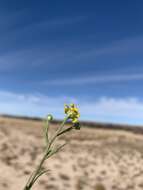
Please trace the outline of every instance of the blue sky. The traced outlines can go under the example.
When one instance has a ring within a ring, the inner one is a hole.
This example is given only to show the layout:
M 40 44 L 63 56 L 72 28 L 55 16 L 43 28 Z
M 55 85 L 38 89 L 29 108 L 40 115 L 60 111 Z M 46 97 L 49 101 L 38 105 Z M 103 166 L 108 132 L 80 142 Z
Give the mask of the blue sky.
M 1 0 L 0 3 L 0 96 L 0 113 L 4 113 L 33 116 L 44 116 L 50 112 L 57 118 L 62 118 L 63 114 L 63 103 L 75 102 L 80 107 L 81 115 L 81 120 L 89 120 L 107 122 L 135 124 L 143 125 L 143 90 L 142 86 L 143 80 L 143 13 L 142 9 L 143 5 L 143 1 L 125 0 L 115 1 L 111 0 L 89 1 L 75 1 L 55 0 L 51 1 L 25 0 Z

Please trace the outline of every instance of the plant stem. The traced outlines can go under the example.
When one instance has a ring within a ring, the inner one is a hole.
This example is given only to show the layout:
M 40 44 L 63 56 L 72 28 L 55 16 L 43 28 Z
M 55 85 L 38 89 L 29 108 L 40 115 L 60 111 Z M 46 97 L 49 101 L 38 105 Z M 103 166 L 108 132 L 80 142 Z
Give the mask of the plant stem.
M 59 134 L 62 130 L 65 124 L 69 117 L 65 117 L 65 118 L 62 123 L 61 125 L 55 133 L 55 134 L 51 139 L 48 145 L 48 149 L 50 149 L 51 146 L 54 141 L 59 135 Z
M 36 180 L 35 179 L 39 173 L 42 167 L 44 162 L 47 158 L 47 157 L 50 153 L 51 152 L 50 150 L 51 146 L 57 137 L 60 136 L 60 132 L 62 134 L 61 132 L 65 124 L 69 117 L 65 117 L 65 118 L 62 123 L 61 125 L 55 133 L 53 137 L 47 142 L 47 146 L 45 152 L 45 153 L 36 169 L 34 173 L 29 179 L 26 185 L 23 190 L 31 190 L 32 187 Z
M 24 190 L 30 190 L 33 184 L 33 182 L 35 178 L 41 169 L 42 166 L 44 162 L 45 161 L 49 151 L 49 149 L 48 149 L 42 158 L 39 165 L 38 166 L 33 175 L 29 182 L 25 187 Z

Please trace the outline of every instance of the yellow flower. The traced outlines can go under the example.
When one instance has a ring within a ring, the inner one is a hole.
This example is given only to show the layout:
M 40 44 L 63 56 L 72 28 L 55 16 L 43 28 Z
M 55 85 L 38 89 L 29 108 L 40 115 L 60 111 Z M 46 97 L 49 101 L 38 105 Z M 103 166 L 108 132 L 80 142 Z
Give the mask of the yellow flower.
M 69 106 L 65 104 L 64 109 L 65 113 L 65 115 L 66 113 L 69 118 L 70 120 L 71 118 L 72 123 L 77 123 L 78 121 L 78 119 L 80 116 L 77 106 L 76 108 L 74 104 L 70 104 L 70 106 Z

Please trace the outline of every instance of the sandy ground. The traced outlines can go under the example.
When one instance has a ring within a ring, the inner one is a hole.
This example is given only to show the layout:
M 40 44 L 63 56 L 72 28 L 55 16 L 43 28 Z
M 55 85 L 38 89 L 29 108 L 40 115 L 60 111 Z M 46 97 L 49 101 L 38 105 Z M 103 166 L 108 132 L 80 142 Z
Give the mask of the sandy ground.
M 83 128 L 79 131 L 75 131 L 57 142 L 61 144 L 65 141 L 70 142 L 62 151 L 47 161 L 44 166 L 46 169 L 50 169 L 50 172 L 44 176 L 37 182 L 33 188 L 33 190 L 104 190 L 143 190 L 143 136 L 119 130 L 117 131 L 102 129 Z M 8 119 L 0 117 L 0 190 L 22 190 L 30 174 L 38 163 L 42 156 L 44 145 L 43 146 L 42 129 L 42 123 L 40 122 L 26 121 L 18 119 Z M 54 129 L 57 126 L 50 126 Z

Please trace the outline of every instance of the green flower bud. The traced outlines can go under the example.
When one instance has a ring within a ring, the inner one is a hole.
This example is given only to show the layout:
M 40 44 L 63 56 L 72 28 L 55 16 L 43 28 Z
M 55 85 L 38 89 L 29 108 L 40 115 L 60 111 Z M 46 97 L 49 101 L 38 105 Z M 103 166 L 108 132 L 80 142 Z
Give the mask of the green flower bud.
M 50 113 L 47 117 L 48 122 L 49 121 L 52 121 L 53 119 L 53 117 Z

